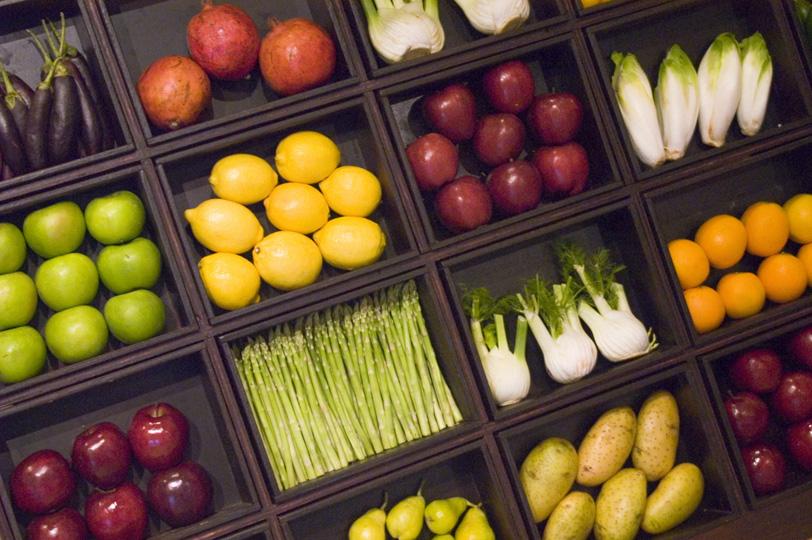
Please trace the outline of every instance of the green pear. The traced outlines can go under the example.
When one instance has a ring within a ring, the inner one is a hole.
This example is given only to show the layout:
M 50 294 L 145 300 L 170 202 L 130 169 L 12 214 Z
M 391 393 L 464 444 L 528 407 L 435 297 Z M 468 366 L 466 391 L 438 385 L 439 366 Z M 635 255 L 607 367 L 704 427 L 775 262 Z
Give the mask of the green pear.
M 135 194 L 129 191 L 118 191 L 109 195 L 93 199 L 87 206 L 85 210 L 85 217 L 89 234 L 101 244 L 119 244 L 128 242 L 140 235 L 144 225 L 146 216 L 144 206 L 140 198 Z
M 422 531 L 423 526 L 424 512 L 426 504 L 422 492 L 422 484 L 416 495 L 408 497 L 397 504 L 391 509 L 386 519 L 386 527 L 390 535 L 397 540 L 416 540 Z
M 97 258 L 96 263 L 101 280 L 105 287 L 115 294 L 123 294 L 140 288 L 150 289 L 156 285 L 161 273 L 161 255 L 157 246 L 151 241 L 143 237 L 139 237 L 126 244 L 108 246 L 102 249 Z
M 84 240 L 86 231 L 85 222 L 81 209 L 77 204 L 71 201 L 63 201 L 35 211 L 29 214 L 23 222 L 23 232 L 26 242 L 30 248 L 42 258 L 47 259 L 72 252 L 78 249 Z
M 386 494 L 382 506 L 377 508 L 373 508 L 369 510 L 363 515 L 354 521 L 350 528 L 348 536 L 348 540 L 385 540 L 386 534 L 385 526 L 386 518 L 385 508 L 388 500 L 388 494 Z
M 426 524 L 430 531 L 438 535 L 450 533 L 454 528 L 462 515 L 470 504 L 465 498 L 459 497 L 455 497 L 447 499 L 439 499 L 431 502 L 426 508 L 424 513 Z
M 478 506 L 472 506 L 466 513 L 455 534 L 455 540 L 496 540 L 495 534 L 488 521 L 487 514 Z

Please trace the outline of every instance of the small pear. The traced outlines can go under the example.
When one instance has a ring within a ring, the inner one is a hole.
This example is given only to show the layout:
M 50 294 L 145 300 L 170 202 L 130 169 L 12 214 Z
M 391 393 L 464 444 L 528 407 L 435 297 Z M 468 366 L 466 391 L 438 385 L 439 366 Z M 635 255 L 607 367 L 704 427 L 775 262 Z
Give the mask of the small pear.
M 431 502 L 426 508 L 424 513 L 426 524 L 430 531 L 438 535 L 450 533 L 454 528 L 465 511 L 470 505 L 469 501 L 461 497 L 455 497 L 447 499 L 439 499 Z
M 495 534 L 489 523 L 485 512 L 478 506 L 472 506 L 466 513 L 455 534 L 455 540 L 496 540 Z
M 385 494 L 384 501 L 381 507 L 371 509 L 354 521 L 349 530 L 348 540 L 385 540 L 386 533 L 385 528 L 386 516 L 385 509 L 388 499 L 388 494 Z
M 397 540 L 416 540 L 422 531 L 423 525 L 423 517 L 426 504 L 422 492 L 422 483 L 416 495 L 404 499 L 395 505 L 390 511 L 386 518 L 386 527 L 390 535 Z

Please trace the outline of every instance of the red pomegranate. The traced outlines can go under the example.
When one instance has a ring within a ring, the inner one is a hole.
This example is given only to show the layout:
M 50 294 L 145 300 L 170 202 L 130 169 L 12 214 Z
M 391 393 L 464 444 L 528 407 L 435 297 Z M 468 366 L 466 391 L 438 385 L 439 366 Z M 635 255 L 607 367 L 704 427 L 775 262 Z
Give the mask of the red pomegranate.
M 174 130 L 194 123 L 211 102 L 211 86 L 207 75 L 197 63 L 187 57 L 173 55 L 161 58 L 152 63 L 141 76 L 137 85 L 138 94 L 145 111 L 150 121 L 161 129 Z
M 209 75 L 217 79 L 228 80 L 238 80 L 246 77 L 257 64 L 260 42 L 259 30 L 247 13 L 238 7 L 228 4 L 213 5 L 212 0 L 203 0 L 201 11 L 192 18 L 187 26 L 187 43 L 190 55 Z
M 281 22 L 275 18 L 269 21 L 269 31 L 263 39 L 260 50 L 259 62 L 263 78 L 275 93 L 284 96 L 295 94 L 320 86 L 332 77 L 336 64 L 336 50 L 332 38 L 322 27 L 307 19 L 297 18 Z

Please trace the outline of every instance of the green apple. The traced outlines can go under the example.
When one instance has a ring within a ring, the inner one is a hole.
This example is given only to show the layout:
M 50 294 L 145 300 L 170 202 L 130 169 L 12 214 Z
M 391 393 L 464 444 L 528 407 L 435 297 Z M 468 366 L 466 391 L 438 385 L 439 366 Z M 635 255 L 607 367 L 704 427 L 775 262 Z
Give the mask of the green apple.
M 46 364 L 46 348 L 42 337 L 37 330 L 29 326 L 23 326 L 18 328 L 11 329 L 0 332 L 0 382 L 7 384 L 19 382 L 30 378 L 40 373 Z
M 109 195 L 94 199 L 88 204 L 85 210 L 85 217 L 90 235 L 102 244 L 120 244 L 136 238 L 142 231 L 145 221 L 145 210 L 142 202 L 137 195 L 129 191 L 119 191 Z
M 161 255 L 157 246 L 151 240 L 141 237 L 122 245 L 108 246 L 102 249 L 97 258 L 96 263 L 101 280 L 105 287 L 115 294 L 123 294 L 140 288 L 149 289 L 156 285 L 161 273 Z
M 115 296 L 109 300 L 104 307 L 104 316 L 111 333 L 120 341 L 126 344 L 137 343 L 148 339 L 163 331 L 165 324 L 165 309 L 161 298 L 151 291 L 140 289 L 121 295 Z
M 70 308 L 55 314 L 48 320 L 45 326 L 45 341 L 50 352 L 60 361 L 67 364 L 75 363 L 98 355 L 105 349 L 108 339 L 108 331 L 103 315 L 95 307 L 82 305 Z
M 27 253 L 25 240 L 23 235 L 18 227 L 10 223 L 0 223 L 0 274 L 5 274 L 15 272 L 21 268 L 25 261 Z
M 99 279 L 95 264 L 89 257 L 80 253 L 72 253 L 46 260 L 37 270 L 35 276 L 36 287 L 40 297 L 45 304 L 54 311 L 61 311 L 75 306 L 89 304 L 93 302 L 98 291 Z
M 29 214 L 25 219 L 23 225 L 23 233 L 28 246 L 42 258 L 47 259 L 75 251 L 81 245 L 84 240 L 86 230 L 84 218 L 81 209 L 76 203 L 69 201 L 63 201 L 35 211 Z
M 0 276 L 0 330 L 18 327 L 28 324 L 35 315 L 37 306 L 37 294 L 34 282 L 28 275 L 22 272 L 16 272 Z

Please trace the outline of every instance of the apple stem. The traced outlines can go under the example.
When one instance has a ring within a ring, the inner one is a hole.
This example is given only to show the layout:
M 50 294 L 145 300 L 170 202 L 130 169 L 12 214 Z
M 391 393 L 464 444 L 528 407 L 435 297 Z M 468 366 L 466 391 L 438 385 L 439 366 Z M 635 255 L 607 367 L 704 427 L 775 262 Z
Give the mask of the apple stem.
M 203 10 L 209 9 L 213 7 L 213 0 L 201 0 L 201 6 Z
M 276 17 L 269 17 L 267 21 L 268 26 L 270 30 L 272 30 L 281 24 L 281 21 Z

